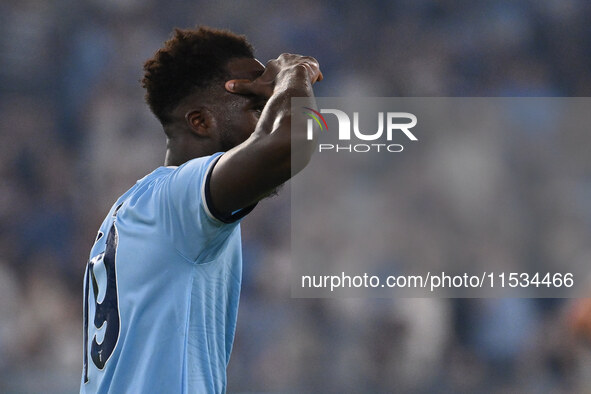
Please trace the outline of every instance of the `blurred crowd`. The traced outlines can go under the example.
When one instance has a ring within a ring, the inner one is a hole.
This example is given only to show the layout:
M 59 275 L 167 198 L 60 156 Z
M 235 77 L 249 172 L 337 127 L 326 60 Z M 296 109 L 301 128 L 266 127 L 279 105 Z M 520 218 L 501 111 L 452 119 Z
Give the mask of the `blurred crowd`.
M 463 1 L 254 1 L 210 2 L 179 0 L 3 0 L 0 4 L 0 392 L 76 393 L 82 369 L 82 279 L 88 254 L 101 221 L 115 199 L 140 178 L 164 162 L 164 133 L 143 102 L 142 65 L 175 28 L 206 24 L 246 34 L 263 62 L 286 51 L 311 55 L 319 60 L 326 80 L 317 85 L 317 96 L 591 96 L 591 3 L 584 0 Z M 569 299 L 290 299 L 290 195 L 288 186 L 279 196 L 262 202 L 243 224 L 244 278 L 236 341 L 229 368 L 229 392 L 309 392 L 578 392 L 591 389 L 591 354 L 586 344 L 568 330 Z M 503 245 L 515 238 L 498 236 L 499 247 L 491 250 L 473 244 L 461 258 L 524 259 L 530 267 L 547 260 L 565 259 L 591 262 L 591 162 L 588 151 L 591 134 L 560 139 L 560 129 L 531 137 L 504 157 L 496 156 L 503 139 L 460 146 L 470 165 L 455 165 L 456 151 L 444 145 L 424 159 L 439 179 L 421 190 L 400 191 L 399 203 L 408 205 L 404 226 L 415 225 L 426 243 L 419 253 L 428 260 L 445 249 L 450 227 L 502 233 L 507 226 L 535 233 L 516 247 Z M 494 221 L 494 213 L 479 211 L 477 198 L 487 198 L 493 190 L 474 194 L 465 171 L 483 171 L 497 190 L 512 189 L 516 216 L 507 222 Z M 440 194 L 449 206 L 447 212 L 432 212 L 419 198 L 422 193 Z M 498 167 L 519 169 L 509 176 L 495 176 Z

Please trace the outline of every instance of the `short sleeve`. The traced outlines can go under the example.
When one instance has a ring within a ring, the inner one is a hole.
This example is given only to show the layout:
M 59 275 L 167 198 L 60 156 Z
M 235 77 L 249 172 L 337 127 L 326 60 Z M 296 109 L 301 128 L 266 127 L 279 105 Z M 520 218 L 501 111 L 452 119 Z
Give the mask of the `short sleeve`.
M 211 156 L 193 159 L 176 168 L 164 181 L 160 186 L 160 201 L 165 231 L 169 234 L 176 249 L 188 259 L 197 262 L 206 262 L 213 258 L 212 253 L 220 246 L 236 227 L 240 221 L 253 207 L 246 208 L 236 212 L 226 218 L 219 216 L 212 207 L 209 195 L 209 180 L 212 169 L 223 153 L 217 153 Z

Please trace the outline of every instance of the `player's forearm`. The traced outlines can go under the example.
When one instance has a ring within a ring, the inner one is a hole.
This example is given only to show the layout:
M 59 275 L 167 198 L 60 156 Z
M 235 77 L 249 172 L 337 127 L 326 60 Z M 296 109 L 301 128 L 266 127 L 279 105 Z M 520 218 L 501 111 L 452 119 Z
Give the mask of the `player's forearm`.
M 315 107 L 315 101 L 311 82 L 305 67 L 299 65 L 279 73 L 273 94 L 269 99 L 261 115 L 254 137 L 266 147 L 265 152 L 261 152 L 266 163 L 273 165 L 284 172 L 280 177 L 284 182 L 307 165 L 313 152 L 316 141 L 307 139 L 305 119 L 301 117 L 292 117 L 291 98 L 296 97 L 306 98 L 304 106 Z

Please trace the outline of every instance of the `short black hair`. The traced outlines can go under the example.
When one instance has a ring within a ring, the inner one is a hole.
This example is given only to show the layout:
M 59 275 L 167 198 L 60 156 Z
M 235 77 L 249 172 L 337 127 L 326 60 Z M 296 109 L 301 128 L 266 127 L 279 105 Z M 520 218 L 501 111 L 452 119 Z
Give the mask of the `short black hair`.
M 184 98 L 193 93 L 198 89 L 206 89 L 215 81 L 224 77 L 226 64 L 233 58 L 254 57 L 254 50 L 245 37 L 226 30 L 222 30 L 206 27 L 198 27 L 194 29 L 175 29 L 170 39 L 165 42 L 163 47 L 157 51 L 153 57 L 144 64 L 145 73 L 141 84 L 147 91 L 145 97 L 150 109 L 164 126 L 170 122 L 170 113 Z

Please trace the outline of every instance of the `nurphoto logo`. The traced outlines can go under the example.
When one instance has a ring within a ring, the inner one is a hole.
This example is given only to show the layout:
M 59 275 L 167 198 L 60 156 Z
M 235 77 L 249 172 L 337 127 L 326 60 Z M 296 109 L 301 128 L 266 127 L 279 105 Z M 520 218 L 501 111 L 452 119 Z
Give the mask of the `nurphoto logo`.
M 403 145 L 395 143 L 391 143 L 394 136 L 401 132 L 411 141 L 418 141 L 417 137 L 409 130 L 417 125 L 417 118 L 414 114 L 406 112 L 378 112 L 378 126 L 377 131 L 373 132 L 361 131 L 359 125 L 359 112 L 353 112 L 353 127 L 351 127 L 351 121 L 349 115 L 343 111 L 338 109 L 321 109 L 318 111 L 308 107 L 303 108 L 307 111 L 303 113 L 309 117 L 307 124 L 307 139 L 312 141 L 313 137 L 314 122 L 318 125 L 321 132 L 328 131 L 328 124 L 322 114 L 331 114 L 335 116 L 338 123 L 338 131 L 337 136 L 339 142 L 364 141 L 371 141 L 374 143 L 339 143 L 333 144 L 323 143 L 319 144 L 319 152 L 331 151 L 336 152 L 363 153 L 373 151 L 378 152 L 385 151 L 394 153 L 403 151 Z

